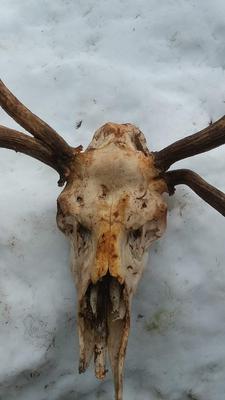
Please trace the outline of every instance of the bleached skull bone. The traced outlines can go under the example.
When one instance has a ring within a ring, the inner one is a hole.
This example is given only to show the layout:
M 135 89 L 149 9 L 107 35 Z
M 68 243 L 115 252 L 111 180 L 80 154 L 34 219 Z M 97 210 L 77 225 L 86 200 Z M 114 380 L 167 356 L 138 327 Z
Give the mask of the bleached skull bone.
M 84 372 L 94 354 L 95 372 L 97 378 L 105 378 L 107 350 L 114 377 L 116 400 L 122 400 L 122 380 L 124 359 L 129 331 L 131 302 L 133 296 L 147 260 L 149 247 L 151 243 L 162 235 L 166 227 L 166 219 L 167 207 L 162 195 L 167 189 L 165 182 L 159 175 L 159 171 L 155 168 L 152 155 L 147 148 L 144 136 L 139 129 L 130 124 L 119 124 L 107 123 L 96 132 L 87 150 L 77 155 L 66 186 L 58 199 L 58 207 L 57 222 L 60 229 L 69 237 L 71 244 L 72 272 L 76 285 L 78 296 L 78 322 L 80 349 L 80 372 Z

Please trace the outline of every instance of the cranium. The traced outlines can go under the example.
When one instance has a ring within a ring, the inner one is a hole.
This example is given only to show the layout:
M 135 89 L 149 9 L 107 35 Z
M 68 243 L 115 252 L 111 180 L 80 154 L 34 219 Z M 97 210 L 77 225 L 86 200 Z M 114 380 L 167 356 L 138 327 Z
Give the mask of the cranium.
M 106 359 L 108 354 L 113 373 L 115 386 L 115 400 L 122 400 L 122 381 L 124 361 L 130 325 L 131 302 L 148 256 L 148 250 L 151 243 L 162 235 L 166 227 L 167 207 L 162 195 L 165 191 L 173 195 L 175 184 L 187 184 L 201 197 L 225 216 L 225 195 L 207 183 L 196 174 L 188 170 L 165 171 L 176 161 L 211 149 L 225 143 L 225 117 L 198 133 L 175 143 L 157 153 L 151 153 L 147 148 L 144 136 L 137 127 L 131 124 L 121 124 L 107 123 L 96 132 L 88 148 L 82 153 L 82 147 L 72 148 L 51 128 L 22 105 L 0 81 L 0 105 L 21 125 L 32 134 L 35 138 L 0 125 L 0 146 L 22 152 L 38 159 L 56 169 L 60 175 L 59 185 L 67 184 L 58 199 L 57 223 L 60 229 L 69 237 L 71 245 L 72 272 L 78 295 L 78 324 L 80 347 L 80 360 L 79 371 L 84 373 L 93 356 L 96 378 L 103 379 L 106 373 Z

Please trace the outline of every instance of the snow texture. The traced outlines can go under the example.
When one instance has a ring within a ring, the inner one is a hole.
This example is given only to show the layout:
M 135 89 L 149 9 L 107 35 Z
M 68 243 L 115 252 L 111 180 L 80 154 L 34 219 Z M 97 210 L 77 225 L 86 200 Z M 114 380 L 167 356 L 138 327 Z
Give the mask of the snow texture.
M 176 140 L 201 129 L 225 114 L 225 0 L 117 0 L 113 1 L 79 0 L 0 0 L 0 62 L 1 78 L 23 103 L 52 126 L 73 146 L 89 144 L 95 130 L 107 121 L 135 123 L 145 133 L 150 150 L 158 150 Z M 27 156 L 0 149 L 0 173 L 1 185 L 0 208 L 0 400 L 113 400 L 112 378 L 110 372 L 104 382 L 96 381 L 91 367 L 84 376 L 78 374 L 78 340 L 76 328 L 76 295 L 69 268 L 69 245 L 55 225 L 56 199 L 61 190 L 56 186 L 57 174 L 46 166 Z M 124 400 L 225 400 L 225 256 L 224 247 L 225 229 L 224 218 L 184 186 L 180 186 L 173 198 L 169 198 L 168 228 L 163 238 L 151 247 L 149 264 L 134 299 L 132 326 L 126 358 Z M 225 192 L 224 159 L 224 147 L 206 153 L 176 164 L 193 170 Z M 18 126 L 1 109 L 0 114 L 1 124 L 14 128 Z

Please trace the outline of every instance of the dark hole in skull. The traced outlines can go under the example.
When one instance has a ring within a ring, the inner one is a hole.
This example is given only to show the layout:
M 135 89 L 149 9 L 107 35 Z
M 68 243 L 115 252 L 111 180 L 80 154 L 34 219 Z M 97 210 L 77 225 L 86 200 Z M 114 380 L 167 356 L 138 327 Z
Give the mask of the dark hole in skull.
M 82 207 L 84 205 L 84 201 L 82 197 L 81 196 L 77 196 L 76 201 L 77 199 L 77 201 Z
M 135 230 L 130 231 L 130 237 L 134 239 L 135 240 L 139 239 L 140 237 L 141 239 L 142 233 L 142 227 L 139 228 Z
M 130 250 L 132 257 L 136 258 L 137 260 L 141 260 L 142 257 L 145 251 L 150 245 L 150 244 L 161 236 L 160 226 L 158 225 L 157 220 L 152 220 L 147 223 L 143 226 L 137 229 L 131 230 L 128 233 L 128 242 Z
M 142 241 L 142 237 L 143 227 L 141 227 L 139 228 L 134 230 L 130 230 L 128 234 L 128 240 L 130 251 L 132 255 L 132 257 L 134 257 L 139 260 L 143 253 Z

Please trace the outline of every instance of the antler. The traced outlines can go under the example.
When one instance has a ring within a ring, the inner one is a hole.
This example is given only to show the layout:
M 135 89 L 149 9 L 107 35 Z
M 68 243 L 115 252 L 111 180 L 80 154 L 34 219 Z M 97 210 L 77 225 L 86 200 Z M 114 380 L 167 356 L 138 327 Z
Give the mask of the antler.
M 196 173 L 190 170 L 186 169 L 177 169 L 179 170 L 170 171 L 165 174 L 165 178 L 169 191 L 169 195 L 174 194 L 175 186 L 181 184 L 186 184 L 197 194 L 210 205 L 214 208 L 224 216 L 225 216 L 225 194 L 213 186 L 209 184 L 204 180 Z
M 33 138 L 25 134 L 1 125 L 0 126 L 0 146 L 4 148 L 15 150 L 17 152 L 21 152 L 28 155 L 33 157 L 58 170 L 58 172 L 63 172 L 58 169 L 56 163 L 54 159 L 54 154 L 47 148 L 46 148 L 40 143 Z
M 70 163 L 76 152 L 80 151 L 83 147 L 73 148 L 68 145 L 66 141 L 52 128 L 22 104 L 9 90 L 0 79 L 0 106 L 19 124 L 26 130 L 34 136 L 34 138 L 20 132 L 1 126 L 0 127 L 0 147 L 3 147 L 24 153 L 41 161 L 55 169 L 60 175 L 60 179 L 58 183 L 60 186 L 64 184 Z
M 167 183 L 169 192 L 170 195 L 174 193 L 176 184 L 185 184 L 187 185 L 204 200 L 219 212 L 225 216 L 225 194 L 206 182 L 197 174 L 190 170 L 183 169 L 167 172 L 165 173 L 173 163 L 191 156 L 205 152 L 225 144 L 225 116 L 224 116 L 216 122 L 210 125 L 206 128 L 198 132 L 183 139 L 179 140 L 160 151 L 154 153 L 155 160 L 155 164 L 159 170 L 161 170 L 164 177 Z
M 179 140 L 160 151 L 154 153 L 155 161 L 157 167 L 163 171 L 168 170 L 171 165 L 176 162 L 191 156 L 205 152 L 225 144 L 225 116 L 224 116 L 216 122 L 210 125 L 206 128 L 194 134 L 180 140 Z

